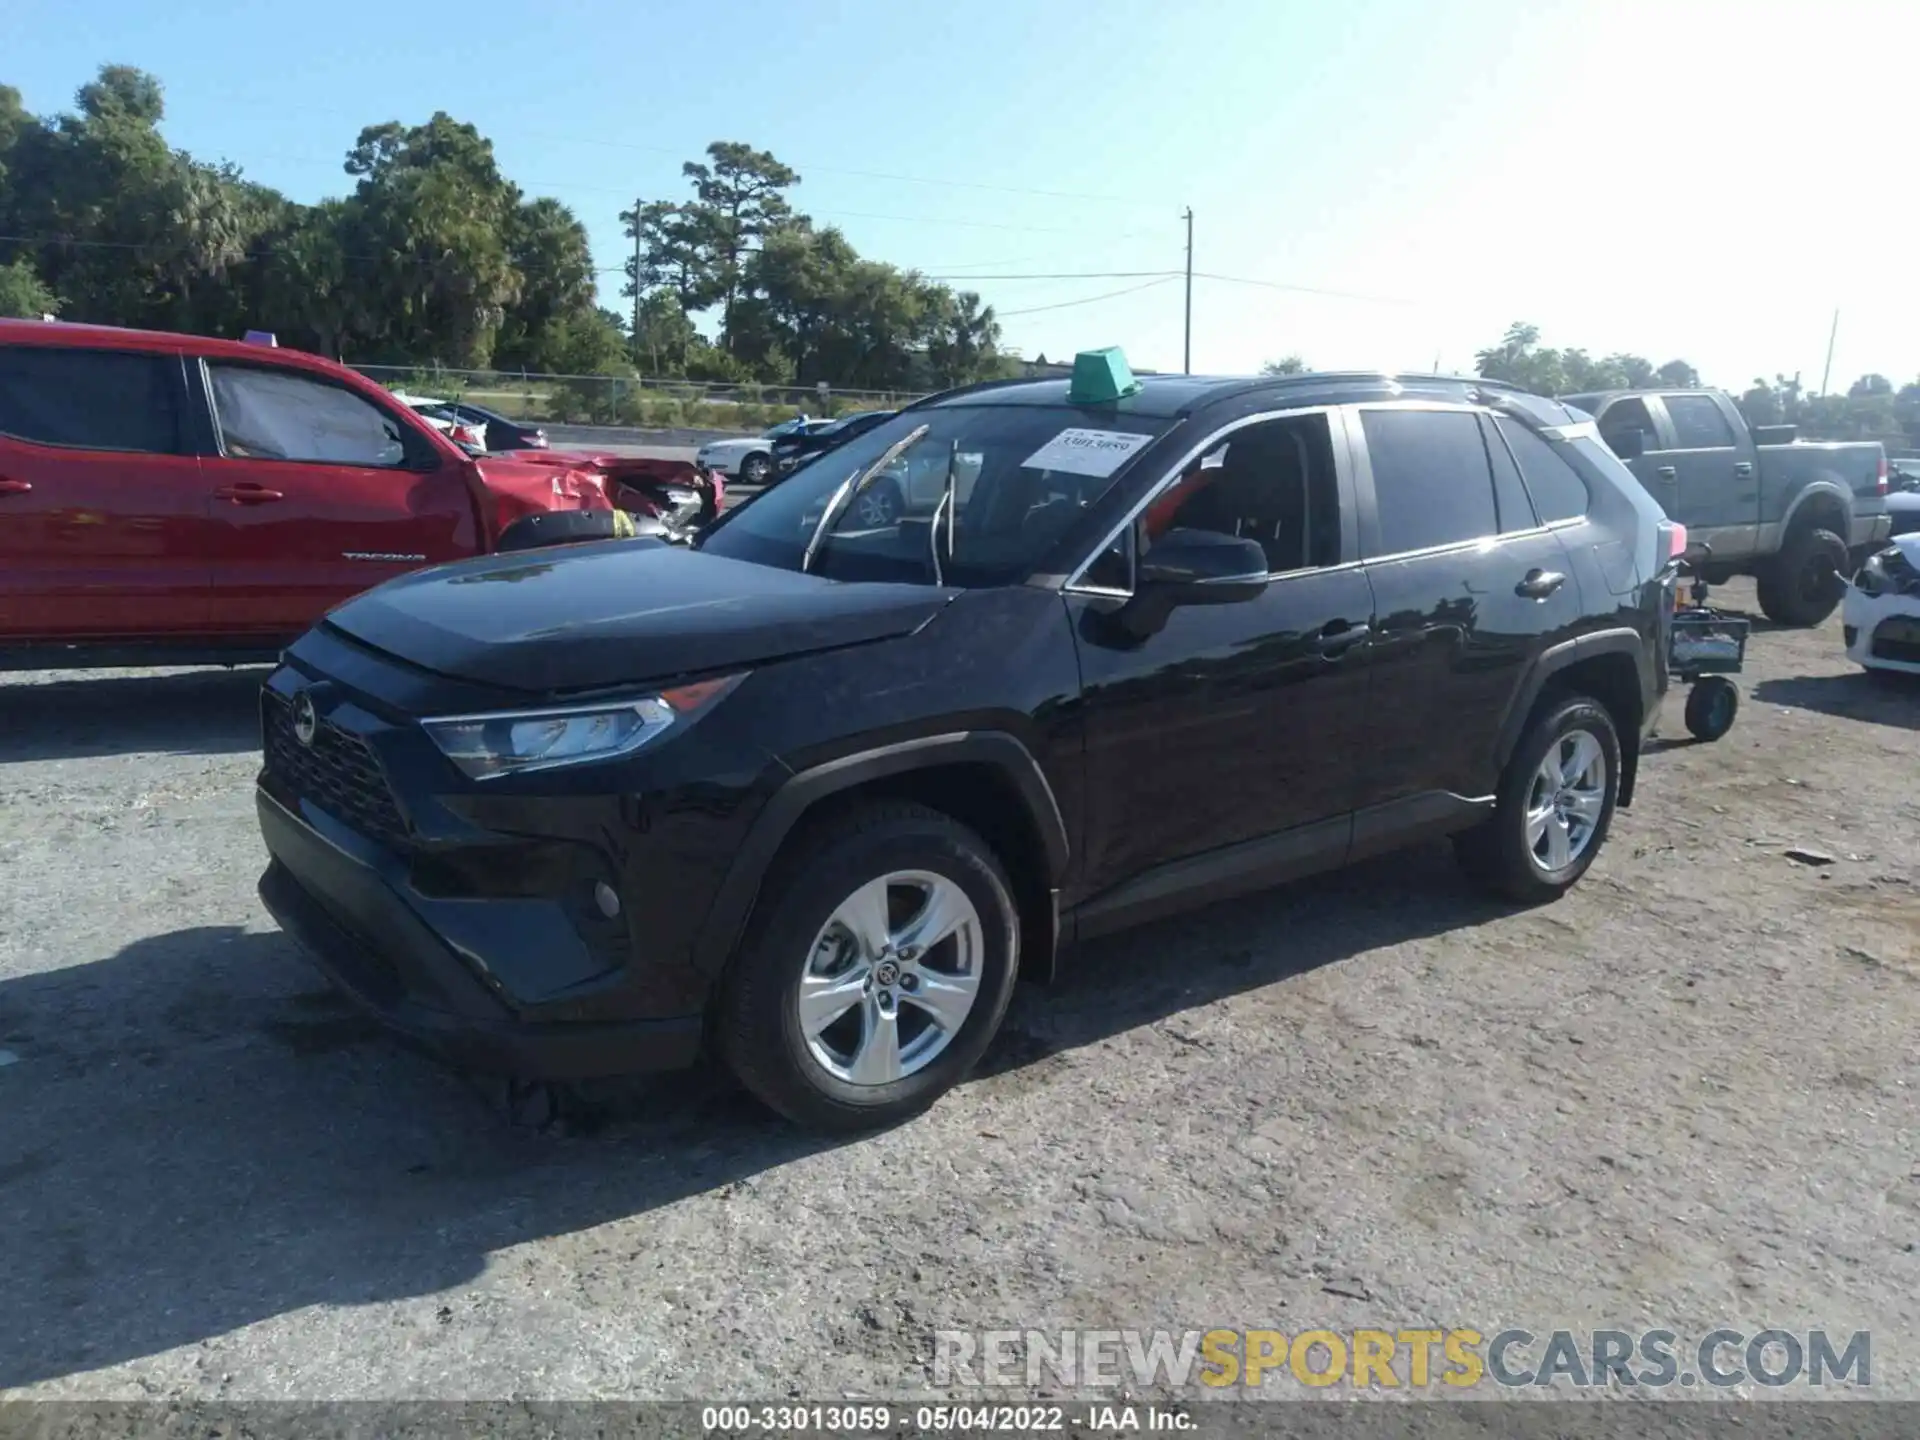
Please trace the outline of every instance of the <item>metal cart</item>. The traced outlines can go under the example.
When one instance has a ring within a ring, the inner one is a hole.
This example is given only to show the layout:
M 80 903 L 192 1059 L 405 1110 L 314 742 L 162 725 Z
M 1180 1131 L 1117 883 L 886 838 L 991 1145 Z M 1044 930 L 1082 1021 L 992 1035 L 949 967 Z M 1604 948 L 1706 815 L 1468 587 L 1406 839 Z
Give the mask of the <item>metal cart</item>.
M 1676 607 L 1671 619 L 1668 646 L 1668 674 L 1691 687 L 1685 709 L 1685 724 L 1690 734 L 1700 741 L 1716 741 L 1730 731 L 1739 709 L 1740 691 L 1730 676 L 1742 672 L 1746 645 L 1751 626 L 1748 619 L 1712 609 L 1708 602 L 1709 587 L 1704 577 L 1710 549 L 1704 545 L 1690 551 L 1677 562 Z

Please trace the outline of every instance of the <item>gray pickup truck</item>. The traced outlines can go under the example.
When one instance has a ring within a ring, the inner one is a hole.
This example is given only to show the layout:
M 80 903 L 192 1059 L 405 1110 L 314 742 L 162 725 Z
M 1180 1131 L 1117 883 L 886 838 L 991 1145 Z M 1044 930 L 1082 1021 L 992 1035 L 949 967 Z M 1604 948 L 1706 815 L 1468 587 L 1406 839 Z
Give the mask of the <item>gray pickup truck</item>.
M 1737 573 L 1756 576 L 1761 609 L 1775 623 L 1800 626 L 1819 624 L 1837 608 L 1855 561 L 1889 536 L 1887 455 L 1879 442 L 1812 442 L 1797 440 L 1794 425 L 1749 427 L 1729 396 L 1715 389 L 1612 391 L 1558 397 L 1595 417 L 1603 441 L 1623 460 L 1671 518 L 1686 526 L 1690 540 L 1711 546 L 1706 579 L 1717 584 Z

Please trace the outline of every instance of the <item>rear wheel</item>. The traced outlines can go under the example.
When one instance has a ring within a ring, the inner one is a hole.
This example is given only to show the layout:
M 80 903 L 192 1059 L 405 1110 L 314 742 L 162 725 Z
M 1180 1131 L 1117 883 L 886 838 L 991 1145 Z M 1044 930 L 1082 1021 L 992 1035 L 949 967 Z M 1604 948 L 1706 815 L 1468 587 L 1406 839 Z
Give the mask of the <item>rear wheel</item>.
M 1840 536 L 1829 530 L 1811 526 L 1793 532 L 1777 556 L 1757 571 L 1757 594 L 1763 613 L 1777 624 L 1800 627 L 1816 625 L 1828 618 L 1844 597 L 1848 549 Z
M 1526 904 L 1558 898 L 1586 872 L 1604 844 L 1617 797 L 1620 768 L 1619 742 L 1611 718 L 1601 705 L 1584 697 L 1570 697 L 1543 707 L 1516 747 L 1501 780 L 1492 817 L 1479 827 L 1455 837 L 1456 852 L 1470 875 L 1495 893 Z
M 941 813 L 907 802 L 865 806 L 824 829 L 813 828 L 790 843 L 723 989 L 715 1024 L 720 1051 L 745 1086 L 774 1110 L 808 1128 L 846 1132 L 889 1124 L 922 1110 L 966 1076 L 990 1043 L 1010 1000 L 1017 968 L 1018 923 L 1009 883 L 993 851 L 975 833 Z

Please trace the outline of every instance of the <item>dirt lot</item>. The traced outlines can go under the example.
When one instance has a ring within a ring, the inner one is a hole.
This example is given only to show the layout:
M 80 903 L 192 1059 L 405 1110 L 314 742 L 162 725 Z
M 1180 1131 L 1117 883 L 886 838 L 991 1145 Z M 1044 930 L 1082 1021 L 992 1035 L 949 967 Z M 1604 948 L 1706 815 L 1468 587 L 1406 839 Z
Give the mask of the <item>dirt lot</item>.
M 1583 887 L 1556 907 L 1511 914 L 1472 897 L 1441 850 L 1423 851 L 1098 945 L 1060 991 L 1022 996 L 982 1076 L 902 1130 L 837 1146 L 796 1136 L 705 1075 L 632 1099 L 602 1125 L 544 1134 L 512 1129 L 461 1081 L 397 1050 L 339 1007 L 255 905 L 253 673 L 14 676 L 0 683 L 0 1379 L 27 1394 L 107 1397 L 896 1396 L 927 1393 L 934 1327 L 1526 1326 L 1871 1329 L 1876 1393 L 1919 1394 L 1920 1246 L 1920 687 L 1874 685 L 1844 665 L 1835 622 L 1819 632 L 1757 635 L 1739 725 L 1717 746 L 1685 744 L 1676 693 L 1632 810 Z M 1787 858 L 1793 845 L 1826 852 L 1825 866 Z

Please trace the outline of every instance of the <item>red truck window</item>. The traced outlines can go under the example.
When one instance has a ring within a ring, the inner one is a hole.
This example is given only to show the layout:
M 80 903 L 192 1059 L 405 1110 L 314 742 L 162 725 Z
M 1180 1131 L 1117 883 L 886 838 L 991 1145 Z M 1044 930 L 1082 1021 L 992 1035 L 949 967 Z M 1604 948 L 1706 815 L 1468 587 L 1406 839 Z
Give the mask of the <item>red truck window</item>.
M 212 396 L 224 451 L 231 457 L 397 468 L 405 463 L 407 452 L 399 423 L 370 402 L 346 389 L 293 373 L 245 366 L 209 363 Z
M 89 450 L 171 454 L 183 453 L 178 397 L 179 359 L 165 354 L 25 346 L 0 348 L 0 433 L 38 444 Z

